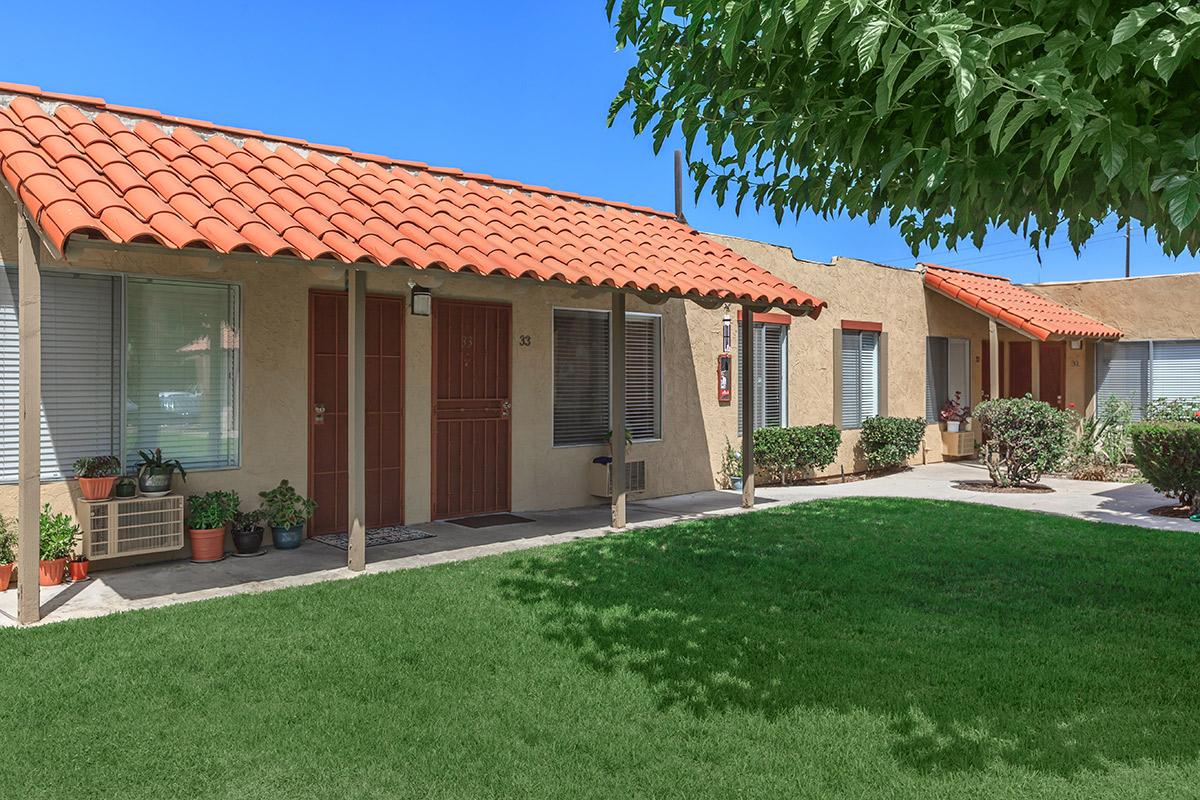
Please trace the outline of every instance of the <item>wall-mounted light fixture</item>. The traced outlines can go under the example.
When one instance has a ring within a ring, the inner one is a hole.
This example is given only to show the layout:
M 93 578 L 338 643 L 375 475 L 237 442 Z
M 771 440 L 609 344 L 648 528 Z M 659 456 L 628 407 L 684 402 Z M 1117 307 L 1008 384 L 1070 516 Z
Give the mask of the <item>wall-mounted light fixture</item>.
M 1079 350 L 1083 349 L 1083 344 L 1082 340 L 1070 340 L 1070 349 L 1075 350 Z
M 432 291 L 428 288 L 418 286 L 414 286 L 411 291 L 411 313 L 416 316 L 430 316 L 432 305 Z
M 731 353 L 731 316 L 727 314 L 723 317 L 722 324 L 722 353 Z

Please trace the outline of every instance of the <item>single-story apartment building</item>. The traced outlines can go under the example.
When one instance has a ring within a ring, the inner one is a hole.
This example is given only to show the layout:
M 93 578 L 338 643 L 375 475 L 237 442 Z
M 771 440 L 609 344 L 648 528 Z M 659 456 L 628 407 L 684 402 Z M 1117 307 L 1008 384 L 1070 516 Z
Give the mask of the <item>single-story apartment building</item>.
M 1188 357 L 1200 336 L 1186 302 L 1200 286 L 1199 276 L 1018 287 L 1001 278 L 928 265 L 902 270 L 841 257 L 828 264 L 796 259 L 788 248 L 698 232 L 676 215 L 514 182 L 9 84 L 0 86 L 0 353 L 0 513 L 19 518 L 23 544 L 36 539 L 36 510 L 43 501 L 84 521 L 97 511 L 80 499 L 70 466 L 80 456 L 112 453 L 133 467 L 139 450 L 159 448 L 189 469 L 179 493 L 237 490 L 248 507 L 283 478 L 319 502 L 309 533 L 351 532 L 350 566 L 362 567 L 364 529 L 507 511 L 531 511 L 609 502 L 620 525 L 626 485 L 643 498 L 713 489 L 727 441 L 749 450 L 745 427 L 831 422 L 844 429 L 842 453 L 829 472 L 862 470 L 855 430 L 872 414 L 924 417 L 931 423 L 921 461 L 957 454 L 935 425 L 937 406 L 956 390 L 976 403 L 991 387 L 1091 410 L 1099 394 L 1187 390 L 1196 371 L 1171 384 L 1157 377 L 1159 360 Z M 111 565 L 184 556 L 182 534 L 157 546 L 123 541 L 118 520 L 104 538 L 84 542 L 88 554 Z M 596 459 L 610 454 L 627 479 L 614 485 Z M 20 608 L 36 616 L 36 597 Z

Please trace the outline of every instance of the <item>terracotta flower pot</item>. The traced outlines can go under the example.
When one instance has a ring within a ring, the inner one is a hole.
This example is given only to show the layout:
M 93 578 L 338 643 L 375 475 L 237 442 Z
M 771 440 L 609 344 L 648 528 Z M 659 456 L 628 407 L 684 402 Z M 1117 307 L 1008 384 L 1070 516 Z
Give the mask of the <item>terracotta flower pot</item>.
M 42 586 L 53 586 L 60 585 L 63 581 L 67 562 L 66 558 L 50 560 L 41 560 L 39 563 L 39 584 Z
M 90 561 L 68 561 L 68 570 L 70 581 L 75 582 L 87 580 L 90 565 Z
M 0 564 L 0 593 L 8 590 L 13 570 L 13 566 L 12 562 L 7 564 Z
M 225 527 L 211 529 L 189 530 L 192 557 L 193 561 L 203 562 L 220 560 L 224 555 Z
M 105 500 L 110 497 L 117 481 L 117 476 L 90 478 L 82 477 L 78 478 L 81 493 L 84 500 L 93 501 Z

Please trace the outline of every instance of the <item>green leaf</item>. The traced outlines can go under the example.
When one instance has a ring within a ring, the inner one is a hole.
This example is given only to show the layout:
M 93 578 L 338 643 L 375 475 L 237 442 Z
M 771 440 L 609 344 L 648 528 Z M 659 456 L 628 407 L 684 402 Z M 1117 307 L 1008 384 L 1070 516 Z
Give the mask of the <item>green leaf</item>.
M 1030 36 L 1044 36 L 1045 32 L 1040 26 L 1030 23 L 1022 23 L 1007 28 L 988 41 L 990 48 L 995 48 L 1014 40 Z
M 865 26 L 858 41 L 857 54 L 859 61 L 860 73 L 864 73 L 872 67 L 878 55 L 881 40 L 888 27 L 888 22 L 881 17 L 870 20 Z
M 1111 133 L 1111 127 L 1109 134 L 1101 141 L 1099 154 L 1102 172 L 1111 180 L 1119 173 L 1125 161 L 1127 154 L 1127 150 L 1124 144 L 1115 140 Z
M 1200 24 L 1200 12 L 1195 7 L 1189 6 L 1183 6 L 1176 9 L 1174 12 L 1181 22 L 1189 26 Z
M 1035 101 L 1026 101 L 1019 111 L 1006 125 L 999 140 L 997 152 L 1002 152 L 1024 125 L 1038 113 L 1039 109 Z
M 824 4 L 813 21 L 812 26 L 805 41 L 806 50 L 811 54 L 816 48 L 824 34 L 842 13 L 845 9 L 844 4 L 838 0 L 825 0 Z
M 1181 231 L 1190 226 L 1200 211 L 1200 183 L 1193 177 L 1176 176 L 1168 184 L 1164 194 L 1168 207 L 1168 211 L 1172 224 Z
M 1148 22 L 1163 12 L 1164 8 L 1161 3 L 1156 2 L 1132 10 L 1115 26 L 1111 41 L 1113 45 L 1119 44 L 1133 37 Z
M 1014 92 L 1009 91 L 1001 96 L 987 122 L 987 128 L 989 135 L 989 142 L 993 152 L 999 154 L 999 142 L 1005 121 L 1008 115 L 1019 100 Z

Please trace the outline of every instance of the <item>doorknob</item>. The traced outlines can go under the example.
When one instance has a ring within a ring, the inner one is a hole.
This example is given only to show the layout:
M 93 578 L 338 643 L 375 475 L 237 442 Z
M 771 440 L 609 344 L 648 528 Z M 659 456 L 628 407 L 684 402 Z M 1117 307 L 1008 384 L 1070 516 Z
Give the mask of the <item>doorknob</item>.
M 507 418 L 510 416 L 511 408 L 511 401 L 503 401 L 501 404 L 501 415 L 503 418 Z
M 326 408 L 323 403 L 316 403 L 313 408 L 314 414 L 314 424 L 323 424 Z

